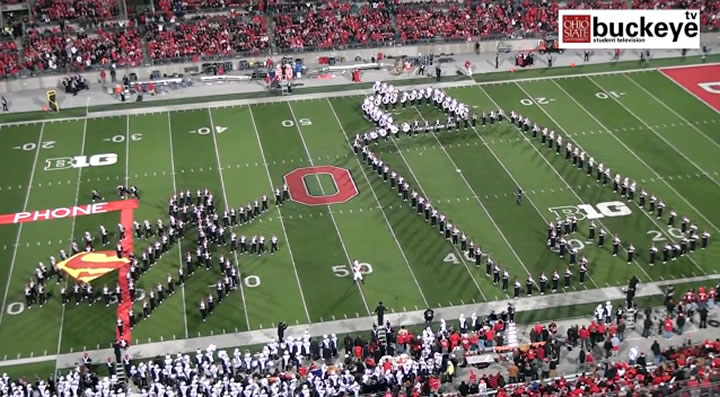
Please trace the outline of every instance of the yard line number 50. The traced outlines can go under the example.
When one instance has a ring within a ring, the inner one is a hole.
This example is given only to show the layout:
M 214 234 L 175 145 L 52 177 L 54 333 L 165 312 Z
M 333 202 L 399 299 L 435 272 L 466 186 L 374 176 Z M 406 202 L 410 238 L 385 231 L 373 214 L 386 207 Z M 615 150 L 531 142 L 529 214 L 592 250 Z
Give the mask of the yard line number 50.
M 332 266 L 332 270 L 336 277 L 349 277 L 352 273 L 348 265 L 338 265 L 336 266 Z M 373 268 L 371 264 L 367 263 L 360 263 L 360 272 L 365 275 L 373 273 Z
M 312 125 L 312 121 L 308 118 L 302 118 L 297 120 L 298 125 L 301 126 L 308 126 Z M 295 126 L 295 122 L 292 120 L 283 120 L 281 123 L 283 127 L 289 128 Z

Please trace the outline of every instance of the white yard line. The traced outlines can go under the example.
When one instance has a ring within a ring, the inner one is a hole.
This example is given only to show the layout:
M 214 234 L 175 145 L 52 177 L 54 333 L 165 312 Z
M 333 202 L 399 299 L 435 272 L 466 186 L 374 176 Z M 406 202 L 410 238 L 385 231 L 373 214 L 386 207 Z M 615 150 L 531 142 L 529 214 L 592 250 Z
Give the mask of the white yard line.
M 0 307 L 0 325 L 1 323 L 6 309 L 7 299 L 11 282 L 18 249 L 22 232 L 23 223 L 19 224 L 10 264 L 10 267 L 8 275 L 2 303 L 2 307 Z M 27 211 L 27 207 L 29 202 L 31 190 L 39 154 L 41 150 L 43 134 L 44 134 L 45 123 L 42 123 L 36 147 L 36 150 L 27 187 L 27 190 L 23 206 L 23 212 Z
M 173 145 L 172 129 L 171 116 L 170 112 L 167 112 L 168 120 L 168 128 L 170 148 L 171 168 L 173 187 L 173 192 L 177 194 L 177 188 L 175 168 L 174 149 Z M 186 302 L 185 286 L 184 282 L 181 286 L 181 292 L 183 303 L 183 310 L 184 326 L 185 338 L 189 338 Z M 183 261 L 182 248 L 182 241 L 178 239 L 177 245 L 178 249 L 179 267 L 182 268 L 184 263 Z M 186 277 L 190 277 L 189 273 Z
M 329 204 L 327 205 L 330 216 L 338 236 L 349 266 L 352 267 L 353 262 L 350 257 L 347 248 L 332 211 Z M 314 166 L 311 154 L 305 141 L 290 102 L 287 102 L 289 108 L 295 125 L 309 160 L 310 165 Z M 372 313 L 368 305 L 364 292 L 359 283 L 356 284 L 364 304 L 369 314 Z M 323 195 L 325 195 L 324 190 L 318 176 L 318 184 Z
M 125 118 L 127 119 L 126 124 L 126 135 L 125 139 L 126 143 L 126 152 L 125 175 L 125 186 L 128 187 L 129 181 L 129 163 L 130 155 L 129 157 L 130 149 L 130 136 L 129 132 L 130 128 L 130 117 L 129 115 Z
M 430 307 L 430 306 L 425 296 L 418 280 L 415 275 L 402 247 L 383 208 L 362 164 L 357 156 L 353 156 L 356 160 L 375 200 L 378 206 L 398 248 L 424 302 L 426 307 Z M 348 138 L 345 130 L 331 102 L 327 98 L 327 102 L 341 130 L 342 134 L 352 151 L 352 145 Z
M 587 114 L 602 128 L 648 169 L 684 202 L 717 231 L 720 232 L 720 228 L 716 226 L 706 217 L 682 195 L 678 192 L 647 163 L 641 158 L 621 140 L 608 128 L 602 123 L 570 94 L 560 85 L 556 82 L 552 81 L 561 91 Z M 521 87 L 518 83 L 517 87 Z
M 545 162 L 565 184 L 569 190 L 570 190 L 580 203 L 585 202 L 565 179 L 537 148 L 533 142 L 531 142 L 529 138 L 523 136 L 525 141 L 532 147 Z M 580 145 L 570 137 L 569 133 L 563 128 L 561 124 L 556 121 L 553 116 L 542 107 L 533 101 L 538 108 L 563 132 L 567 139 L 573 141 L 577 147 L 584 151 Z M 653 280 L 644 268 L 640 264 L 637 260 L 632 260 L 640 269 L 650 282 Z M 611 231 L 602 221 L 598 219 L 598 222 L 602 228 L 612 235 L 615 235 Z M 519 84 L 515 84 L 519 89 L 523 91 L 528 98 L 534 98 Z M 479 88 L 489 97 L 489 95 L 481 86 Z M 621 243 L 621 247 L 623 251 L 627 252 L 624 246 Z M 640 211 L 644 213 L 646 211 Z
M 590 81 L 602 91 L 606 93 L 613 100 L 640 122 L 677 153 L 700 172 L 707 176 L 707 178 L 719 187 L 720 187 L 720 183 L 712 177 L 710 173 L 706 171 L 665 138 L 665 137 L 660 134 L 651 126 L 617 98 L 609 93 L 591 77 L 586 78 Z
M 289 254 L 291 263 L 293 268 L 293 271 L 305 312 L 308 323 L 312 322 L 311 321 L 308 308 L 300 280 L 298 271 L 290 243 L 281 211 L 279 206 L 275 205 L 277 210 L 285 241 Z M 248 108 L 255 134 L 260 152 L 262 158 L 271 191 L 273 188 L 272 179 L 267 161 L 265 156 L 264 151 L 252 110 L 252 107 L 248 105 Z
M 57 350 L 57 354 L 60 354 L 64 327 L 65 313 L 66 305 L 62 305 L 61 316 L 61 321 L 58 335 Z M 80 188 L 81 184 L 82 168 L 78 168 L 78 174 L 76 182 L 76 189 L 74 202 L 77 207 L 79 200 Z M 85 155 L 85 148 L 87 132 L 87 119 L 86 119 L 83 126 L 83 130 L 80 153 L 81 155 Z M 76 224 L 76 217 L 72 217 L 69 241 L 73 241 Z M 69 281 L 68 275 L 66 273 L 65 282 L 65 288 L 67 288 Z M 55 371 L 57 374 L 57 366 Z
M 514 177 L 497 155 L 494 152 L 486 142 L 485 140 L 475 127 L 472 127 L 472 129 L 475 133 L 485 145 L 487 149 L 510 177 L 517 186 L 524 192 L 526 191 Z M 530 197 L 529 195 L 526 195 L 527 199 L 546 224 L 548 225 L 549 221 L 542 213 Z M 481 88 L 483 92 L 487 97 L 494 104 L 496 108 L 500 109 L 500 106 L 495 101 L 485 90 Z M 599 288 L 598 284 L 595 281 L 588 273 L 588 277 L 592 283 L 596 288 Z
M 401 150 L 393 138 L 390 138 L 390 140 L 393 144 L 401 158 L 405 164 L 408 170 L 415 181 L 422 194 L 427 200 L 432 202 L 431 198 L 423 188 L 418 177 L 415 174 L 409 163 L 406 159 Z M 481 295 L 485 301 L 489 301 L 488 300 L 481 288 L 474 275 L 471 269 L 468 265 L 464 254 L 460 252 L 456 246 L 451 245 L 453 249 L 464 266 L 466 270 L 470 276 L 474 284 Z
M 720 143 L 712 139 L 700 130 L 696 125 L 692 123 L 677 112 L 663 101 L 648 90 L 643 86 L 629 76 L 625 75 L 626 78 L 642 90 L 648 95 L 680 119 L 686 124 L 692 128 L 712 144 L 720 149 Z
M 214 147 L 218 170 L 219 173 L 225 208 L 230 206 L 227 195 L 224 179 L 217 142 L 215 125 L 213 120 L 211 108 L 208 108 L 208 112 L 210 124 L 210 135 L 212 136 Z M 246 302 L 243 285 L 245 281 L 241 280 L 239 286 L 243 303 L 245 317 L 248 330 L 251 329 L 250 325 L 248 309 Z M 239 260 L 236 251 L 233 251 L 234 259 L 234 265 L 239 266 Z
M 521 265 L 528 275 L 532 275 L 529 270 L 512 246 L 490 213 L 479 198 L 477 194 L 469 183 L 462 172 L 458 172 L 458 173 L 473 196 L 506 244 L 512 253 Z M 455 162 L 437 136 L 433 131 L 429 131 L 434 138 L 440 146 L 440 147 L 457 171 L 462 171 Z M 425 119 L 421 112 L 415 106 L 414 108 L 419 115 L 424 121 Z

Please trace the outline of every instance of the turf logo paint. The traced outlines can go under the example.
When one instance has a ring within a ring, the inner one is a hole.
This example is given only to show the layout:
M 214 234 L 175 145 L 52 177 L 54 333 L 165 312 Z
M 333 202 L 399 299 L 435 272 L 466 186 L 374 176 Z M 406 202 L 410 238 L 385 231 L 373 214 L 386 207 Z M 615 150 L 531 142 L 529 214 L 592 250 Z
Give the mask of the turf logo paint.
M 593 220 L 608 217 L 614 217 L 627 216 L 632 213 L 631 209 L 622 201 L 612 201 L 608 202 L 602 202 L 595 205 L 585 204 L 552 207 L 548 210 L 558 218 L 565 218 L 571 215 L 575 216 L 579 220 L 588 219 Z
M 14 224 L 39 221 L 98 214 L 103 213 L 123 210 L 137 208 L 137 199 L 125 200 L 102 203 L 97 203 L 51 209 L 22 212 L 11 214 L 0 215 L 0 224 Z
M 692 67 L 664 68 L 660 71 L 698 99 L 720 113 L 720 65 L 700 65 Z
M 574 10 L 559 10 L 559 47 L 563 49 L 691 49 L 700 47 L 700 10 Z
M 104 275 L 114 271 L 131 262 L 128 258 L 118 258 L 113 251 L 96 251 L 92 252 L 82 252 L 72 256 L 58 264 L 58 268 L 62 269 L 69 275 L 75 279 L 84 282 L 90 282 Z
M 311 167 L 299 168 L 283 176 L 287 184 L 290 197 L 293 201 L 310 206 L 321 205 L 345 203 L 358 195 L 358 190 L 350 171 L 344 168 L 333 166 L 315 166 Z M 305 182 L 306 178 L 315 175 L 329 175 L 335 184 L 336 190 L 333 194 L 317 195 L 312 195 L 309 190 Z
M 115 153 L 105 153 L 103 154 L 97 154 L 89 156 L 81 155 L 70 157 L 65 157 L 46 159 L 44 171 L 49 171 L 76 168 L 95 167 L 112 165 L 117 163 L 118 159 L 118 155 Z

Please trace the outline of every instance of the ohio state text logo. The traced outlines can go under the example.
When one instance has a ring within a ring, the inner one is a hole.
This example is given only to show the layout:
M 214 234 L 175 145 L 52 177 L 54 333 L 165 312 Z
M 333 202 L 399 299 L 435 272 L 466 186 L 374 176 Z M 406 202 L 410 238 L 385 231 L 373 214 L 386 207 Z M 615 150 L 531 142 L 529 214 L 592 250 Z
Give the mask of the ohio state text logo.
M 337 204 L 346 202 L 358 195 L 358 190 L 350 171 L 344 168 L 333 166 L 315 166 L 311 167 L 299 168 L 283 176 L 288 186 L 290 199 L 299 203 L 313 206 L 318 205 Z M 316 176 L 319 175 L 327 175 L 331 177 L 337 190 L 332 194 L 313 195 L 309 191 L 305 182 L 308 177 Z
M 563 26 L 562 35 L 564 43 L 590 43 L 591 35 L 591 15 L 564 15 L 561 22 Z

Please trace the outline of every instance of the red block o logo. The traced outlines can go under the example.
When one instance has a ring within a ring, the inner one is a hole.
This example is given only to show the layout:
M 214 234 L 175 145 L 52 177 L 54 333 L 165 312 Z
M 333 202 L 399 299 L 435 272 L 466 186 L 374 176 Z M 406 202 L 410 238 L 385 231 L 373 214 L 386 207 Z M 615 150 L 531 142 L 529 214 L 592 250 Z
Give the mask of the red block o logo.
M 292 201 L 307 205 L 318 205 L 337 204 L 346 202 L 358 195 L 358 190 L 353 178 L 349 170 L 334 166 L 315 166 L 311 167 L 299 168 L 285 175 L 284 178 L 288 186 L 289 194 Z M 305 183 L 305 177 L 319 174 L 323 174 L 331 176 L 338 190 L 332 195 L 315 196 L 310 194 Z

